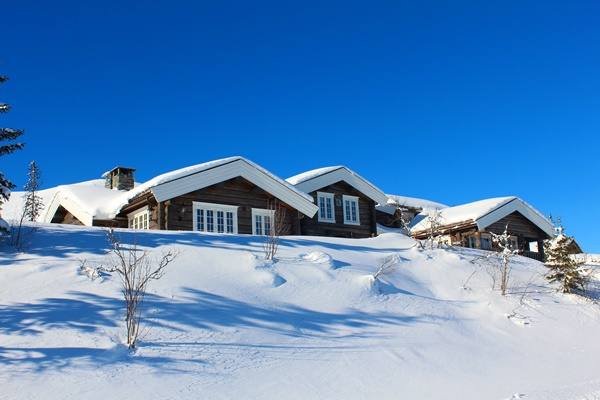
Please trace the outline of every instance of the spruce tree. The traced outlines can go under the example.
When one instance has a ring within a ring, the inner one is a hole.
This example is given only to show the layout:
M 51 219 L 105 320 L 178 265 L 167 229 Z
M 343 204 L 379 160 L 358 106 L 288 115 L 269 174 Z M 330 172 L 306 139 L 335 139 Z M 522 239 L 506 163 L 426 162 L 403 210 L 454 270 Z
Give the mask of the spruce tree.
M 11 154 L 14 151 L 22 149 L 24 145 L 23 143 L 15 142 L 23 133 L 23 131 L 18 129 L 0 127 L 0 156 Z M 6 177 L 2 171 L 0 171 L 0 210 L 3 203 L 9 200 L 10 190 L 16 186 Z M 10 109 L 10 105 L 5 103 L 0 102 L 0 113 L 7 113 Z M 0 217 L 0 231 L 6 231 L 6 225 Z M 5 76 L 0 75 L 0 84 L 6 82 L 8 78 Z
M 554 239 L 544 241 L 544 247 L 546 258 L 545 265 L 550 269 L 546 277 L 551 282 L 559 282 L 559 289 L 564 293 L 570 293 L 577 289 L 584 290 L 586 280 L 579 267 L 581 263 L 572 258 L 568 250 L 569 246 L 572 242 L 572 238 L 560 232 Z
M 35 161 L 31 161 L 28 170 L 28 180 L 24 187 L 26 192 L 24 206 L 24 217 L 28 220 L 33 222 L 37 220 L 44 206 L 42 199 L 38 193 L 41 183 L 41 173 L 37 164 Z

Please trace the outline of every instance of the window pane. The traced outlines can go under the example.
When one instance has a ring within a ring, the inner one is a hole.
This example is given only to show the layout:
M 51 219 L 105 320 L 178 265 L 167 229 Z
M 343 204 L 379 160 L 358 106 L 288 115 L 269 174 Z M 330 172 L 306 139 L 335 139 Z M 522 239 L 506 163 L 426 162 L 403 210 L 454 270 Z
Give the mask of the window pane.
M 264 234 L 268 236 L 271 232 L 271 217 L 269 216 L 264 216 Z
M 232 233 L 234 232 L 233 225 L 233 212 L 227 212 L 226 215 L 226 225 L 227 233 Z
M 325 203 L 325 198 L 323 197 L 319 197 L 319 212 L 320 216 L 322 219 L 326 218 Z
M 213 210 L 206 210 L 206 227 L 208 232 L 214 232 L 214 219 Z
M 332 199 L 328 197 L 327 199 L 326 197 L 326 208 L 327 214 L 326 218 L 330 220 L 332 219 Z
M 345 219 L 346 221 L 350 221 L 352 220 L 351 217 L 350 202 L 349 200 L 345 200 L 344 202 L 345 208 Z
M 217 211 L 217 229 L 218 233 L 223 233 L 224 231 L 224 215 L 223 211 Z
M 202 209 L 197 209 L 196 222 L 197 223 L 196 226 L 198 231 L 204 231 L 204 210 Z
M 357 216 L 357 203 L 356 201 L 352 201 L 351 204 L 351 218 L 352 222 L 356 222 L 358 221 Z
M 255 227 L 256 235 L 262 235 L 262 216 L 260 215 L 256 215 L 255 218 Z

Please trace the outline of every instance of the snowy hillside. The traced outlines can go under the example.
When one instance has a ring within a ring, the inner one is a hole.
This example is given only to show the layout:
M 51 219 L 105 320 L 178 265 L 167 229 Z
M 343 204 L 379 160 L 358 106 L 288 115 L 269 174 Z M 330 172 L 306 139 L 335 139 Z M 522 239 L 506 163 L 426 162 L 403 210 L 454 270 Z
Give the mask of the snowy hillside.
M 600 356 L 600 307 L 575 296 L 558 294 L 547 287 L 542 276 L 545 266 L 518 256 L 513 267 L 511 293 L 507 298 L 490 289 L 491 279 L 485 268 L 468 262 L 482 253 L 472 249 L 418 250 L 411 239 L 396 233 L 387 233 L 373 239 L 345 239 L 302 237 L 284 237 L 276 263 L 262 262 L 262 241 L 259 237 L 212 235 L 184 232 L 120 232 L 123 241 L 152 249 L 155 254 L 172 247 L 181 253 L 160 281 L 153 282 L 145 304 L 148 329 L 136 354 L 129 354 L 123 345 L 123 310 L 117 276 L 106 275 L 93 281 L 79 271 L 80 259 L 91 265 L 106 264 L 108 247 L 103 229 L 45 224 L 29 235 L 24 253 L 14 253 L 3 244 L 0 260 L 0 399 L 8 399 L 334 399 L 600 399 L 600 374 L 597 367 Z M 372 275 L 385 258 L 395 254 L 399 265 L 374 285 Z

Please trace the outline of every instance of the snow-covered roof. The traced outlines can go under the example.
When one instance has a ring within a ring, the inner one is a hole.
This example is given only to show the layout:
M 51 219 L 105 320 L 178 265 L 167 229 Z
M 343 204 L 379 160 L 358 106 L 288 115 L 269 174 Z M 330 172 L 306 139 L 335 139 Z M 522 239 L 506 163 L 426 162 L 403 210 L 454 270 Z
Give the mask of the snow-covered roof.
M 241 176 L 308 216 L 312 217 L 318 211 L 312 197 L 254 163 L 242 157 L 237 156 L 212 161 L 183 168 L 157 176 L 141 184 L 136 184 L 134 188 L 128 191 L 122 191 L 106 188 L 104 179 L 99 179 L 67 185 L 63 185 L 40 191 L 45 207 L 40 220 L 44 222 L 50 222 L 59 206 L 63 206 L 85 225 L 91 226 L 94 219 L 113 219 L 131 199 L 147 191 L 151 192 L 159 202 L 230 179 Z M 21 213 L 23 192 L 15 192 L 8 203 L 3 206 L 2 214 L 7 219 L 16 219 Z
M 441 226 L 446 226 L 471 222 L 476 224 L 479 229 L 484 229 L 488 226 L 510 214 L 517 211 L 533 223 L 550 236 L 554 234 L 554 228 L 551 222 L 541 213 L 533 207 L 518 197 L 512 196 L 508 196 L 481 200 L 457 206 L 444 208 L 439 211 L 440 220 Z M 424 211 L 415 217 L 411 225 L 411 232 L 417 232 L 427 230 L 430 224 L 427 220 L 428 212 Z
M 41 190 L 38 193 L 44 205 L 39 218 L 40 222 L 50 222 L 55 213 L 57 208 L 61 205 L 69 211 L 86 225 L 91 225 L 93 218 L 104 219 L 111 210 L 111 204 L 122 196 L 124 192 L 105 188 L 103 179 L 96 179 L 94 180 L 86 181 L 73 184 L 62 185 L 47 189 Z M 2 216 L 8 220 L 17 220 L 20 218 L 23 208 L 25 192 L 16 191 L 12 193 L 8 202 L 3 205 Z
M 286 179 L 287 182 L 293 185 L 297 185 L 304 182 L 320 176 L 330 172 L 342 168 L 346 168 L 343 166 L 330 166 L 328 167 L 318 168 L 301 173 Z
M 352 170 L 344 166 L 331 166 L 311 170 L 304 172 L 286 179 L 286 181 L 304 192 L 309 193 L 340 181 L 344 181 L 358 190 L 373 200 L 378 204 L 386 204 L 388 200 L 387 196 L 376 186 Z
M 387 213 L 391 215 L 395 213 L 398 206 L 407 207 L 422 210 L 440 209 L 448 207 L 447 205 L 440 203 L 428 200 L 417 198 L 405 196 L 386 194 L 388 200 L 386 204 L 378 204 L 375 208 L 379 211 Z
M 243 177 L 311 218 L 318 209 L 314 204 L 311 196 L 278 177 L 252 161 L 239 156 L 235 156 L 184 168 L 157 176 L 132 190 L 136 195 L 150 189 L 158 201 L 162 201 L 239 176 Z

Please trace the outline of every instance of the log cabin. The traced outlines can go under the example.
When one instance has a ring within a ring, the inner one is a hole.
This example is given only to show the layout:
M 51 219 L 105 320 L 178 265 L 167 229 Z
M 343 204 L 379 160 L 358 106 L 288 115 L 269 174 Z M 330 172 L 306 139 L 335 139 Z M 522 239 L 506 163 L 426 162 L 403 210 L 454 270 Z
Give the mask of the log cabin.
M 543 248 L 543 241 L 554 236 L 554 225 L 536 209 L 518 197 L 511 196 L 498 198 L 487 199 L 439 210 L 439 227 L 437 231 L 442 241 L 452 245 L 488 250 L 498 250 L 492 240 L 491 233 L 502 234 L 507 226 L 513 244 L 513 248 L 518 249 L 522 255 L 541 261 L 544 259 Z M 428 237 L 430 229 L 430 224 L 427 211 L 416 216 L 411 224 L 411 235 L 418 239 L 424 239 Z
M 312 170 L 290 177 L 286 181 L 302 191 L 309 194 L 318 208 L 316 215 L 311 218 L 305 218 L 300 221 L 300 231 L 302 235 L 360 238 L 372 237 L 377 235 L 376 204 L 385 204 L 388 200 L 387 196 L 378 188 L 370 182 L 345 166 L 333 166 Z
M 269 205 L 276 199 L 279 208 L 285 209 L 282 234 L 300 234 L 300 220 L 314 216 L 318 209 L 312 198 L 253 162 L 241 157 L 230 157 L 176 170 L 156 177 L 142 184 L 134 184 L 134 169 L 118 166 L 102 175 L 103 179 L 62 186 L 57 188 L 46 210 L 43 222 L 76 224 L 90 226 L 106 226 L 136 229 L 191 230 L 213 233 L 246 234 L 264 235 L 269 233 L 274 211 Z

